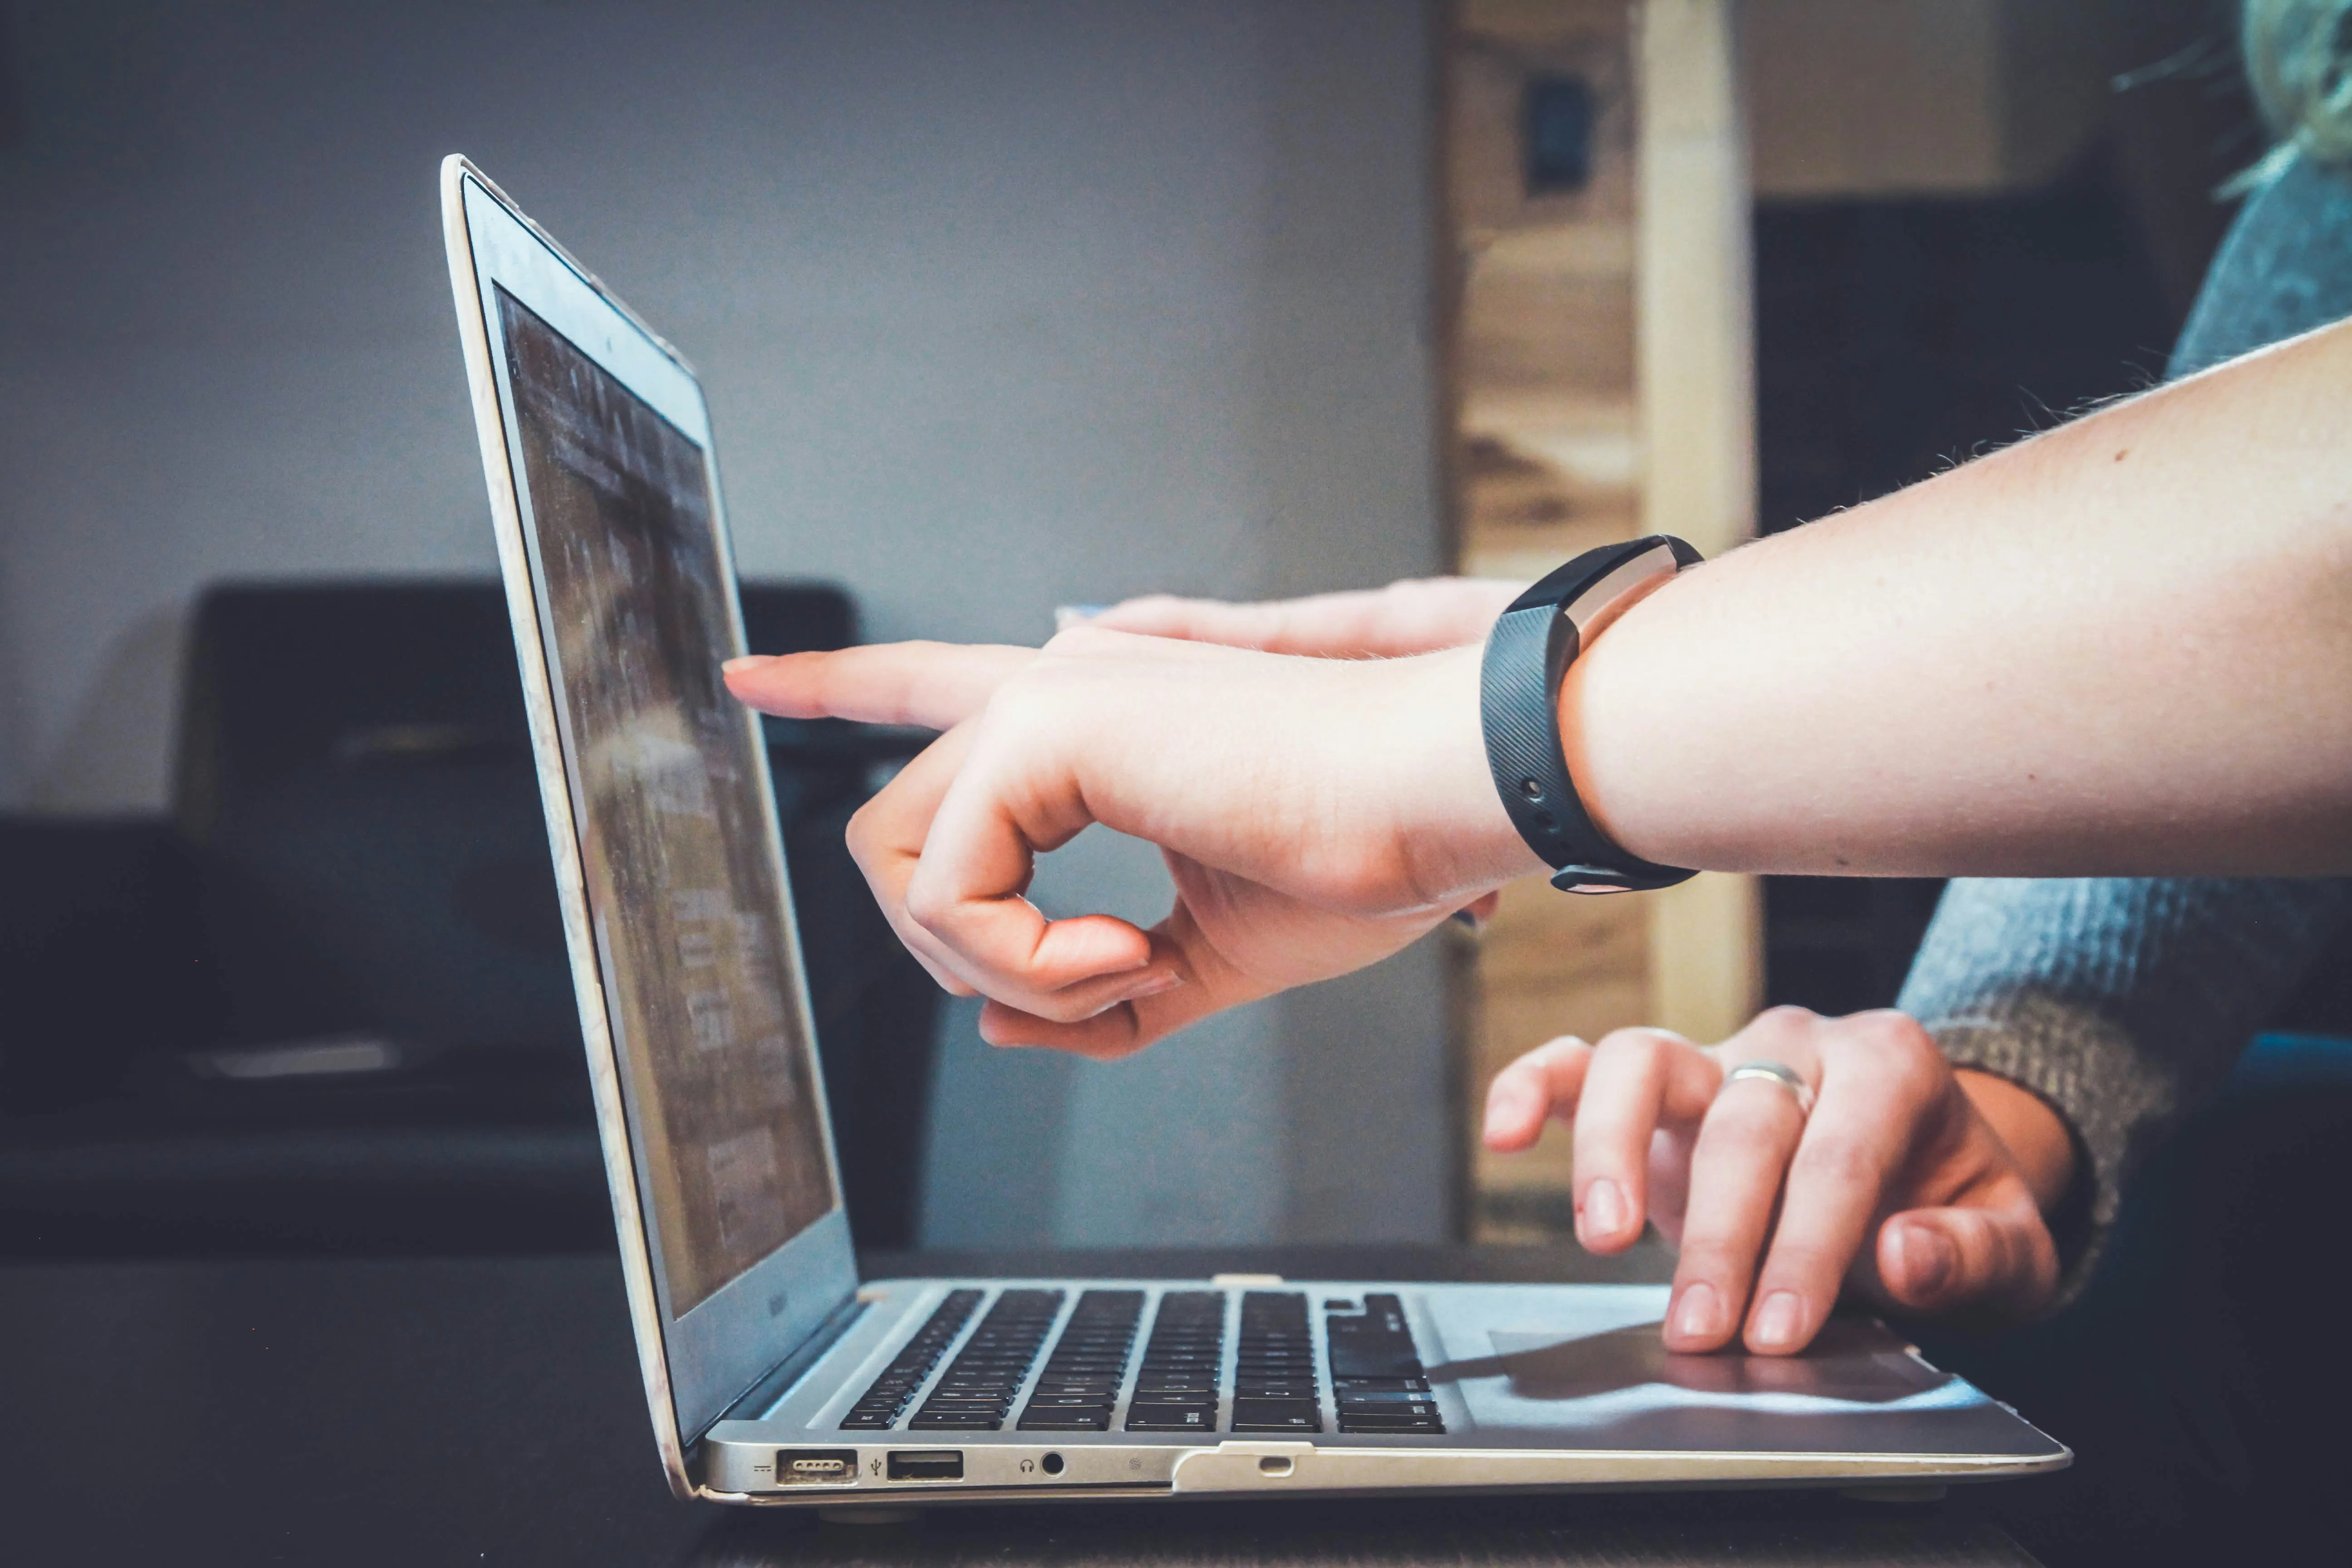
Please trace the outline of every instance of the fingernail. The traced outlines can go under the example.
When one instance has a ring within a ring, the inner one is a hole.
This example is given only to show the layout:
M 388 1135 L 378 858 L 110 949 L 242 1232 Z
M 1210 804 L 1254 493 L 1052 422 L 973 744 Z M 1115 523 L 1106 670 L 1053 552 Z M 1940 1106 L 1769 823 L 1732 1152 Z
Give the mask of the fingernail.
M 746 655 L 726 659 L 722 664 L 722 672 L 730 674 L 772 662 L 774 656 L 758 655 Z
M 1685 1286 L 1674 1307 L 1671 1321 L 1675 1336 L 1686 1339 L 1704 1339 L 1712 1337 L 1719 1331 L 1720 1300 L 1711 1285 L 1703 1280 Z
M 1620 1188 L 1612 1179 L 1599 1178 L 1589 1184 L 1580 1215 L 1584 1238 L 1588 1241 L 1612 1239 L 1625 1224 L 1626 1205 Z
M 1082 624 L 1101 615 L 1110 606 L 1097 605 L 1066 605 L 1056 606 L 1054 613 L 1055 631 L 1063 631 Z
M 1127 994 L 1124 999 L 1129 1001 L 1142 1000 L 1166 994 L 1186 984 L 1185 976 L 1181 972 L 1170 971 L 1150 980 Z
M 1951 1276 L 1957 1261 L 1950 1239 L 1933 1226 L 1914 1224 L 1901 1226 L 1896 1233 L 1898 1260 L 1907 1295 L 1929 1296 L 1941 1290 Z
M 1783 1289 L 1771 1292 L 1761 1303 L 1755 1321 L 1754 1338 L 1759 1345 L 1775 1348 L 1794 1344 L 1802 1326 L 1804 1308 L 1801 1298 L 1794 1291 Z

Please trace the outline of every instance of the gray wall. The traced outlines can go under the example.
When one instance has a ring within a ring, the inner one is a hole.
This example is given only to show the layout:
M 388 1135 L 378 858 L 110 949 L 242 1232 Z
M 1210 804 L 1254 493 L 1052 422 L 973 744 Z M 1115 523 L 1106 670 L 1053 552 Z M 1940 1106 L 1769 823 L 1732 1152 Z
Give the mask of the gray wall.
M 1428 21 L 1421 0 L 1146 4 L 509 4 L 7 5 L 0 183 L 0 806 L 52 811 L 152 810 L 163 798 L 180 630 L 193 593 L 222 576 L 494 571 L 440 251 L 432 172 L 441 153 L 466 150 L 698 361 L 714 407 L 743 570 L 837 578 L 857 594 L 872 635 L 1037 641 L 1055 605 L 1166 588 L 1239 595 L 1376 583 L 1437 565 L 1429 342 Z M 1436 1235 L 1446 1165 L 1435 961 L 1417 952 L 1371 973 L 1220 1020 L 1131 1062 L 1106 1067 L 981 1047 L 962 1009 L 950 1019 L 925 1225 L 933 1240 L 1021 1242 Z M 1150 852 L 1097 833 L 1048 864 L 1041 899 L 1157 917 L 1166 887 Z

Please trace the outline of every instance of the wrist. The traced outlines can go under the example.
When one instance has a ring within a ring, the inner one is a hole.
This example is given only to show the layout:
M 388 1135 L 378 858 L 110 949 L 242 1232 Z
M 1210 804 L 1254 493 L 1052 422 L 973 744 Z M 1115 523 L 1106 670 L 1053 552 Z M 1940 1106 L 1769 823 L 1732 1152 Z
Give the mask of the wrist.
M 2057 1111 L 2037 1095 L 2005 1079 L 1963 1067 L 1955 1070 L 1955 1078 L 1980 1117 L 2007 1147 L 2045 1215 L 2054 1209 L 2072 1186 L 2076 1161 L 2073 1135 Z
M 1394 770 L 1392 827 L 1415 886 L 1426 890 L 1433 903 L 1457 903 L 1546 868 L 1520 837 L 1497 796 L 1489 768 L 1481 716 L 1481 645 L 1471 645 L 1385 664 L 1382 674 L 1402 689 L 1389 694 L 1390 713 L 1410 716 L 1405 725 L 1380 727 Z

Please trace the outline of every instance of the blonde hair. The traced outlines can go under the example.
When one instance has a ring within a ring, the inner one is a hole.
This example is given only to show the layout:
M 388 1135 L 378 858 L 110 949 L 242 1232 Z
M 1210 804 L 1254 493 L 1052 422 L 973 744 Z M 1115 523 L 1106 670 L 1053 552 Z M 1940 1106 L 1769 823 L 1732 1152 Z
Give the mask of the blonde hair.
M 2329 163 L 2352 163 L 2352 0 L 2245 0 L 2242 37 L 2249 79 L 2256 102 L 2280 143 L 2270 155 L 2240 180 L 2256 184 L 2280 169 L 2298 153 Z

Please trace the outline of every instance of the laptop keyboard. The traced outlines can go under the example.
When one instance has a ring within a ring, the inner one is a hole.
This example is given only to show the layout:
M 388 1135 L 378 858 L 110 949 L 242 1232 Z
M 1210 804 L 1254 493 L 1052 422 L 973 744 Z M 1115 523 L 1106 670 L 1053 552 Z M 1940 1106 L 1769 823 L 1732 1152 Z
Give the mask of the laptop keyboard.
M 1124 1379 L 1145 1295 L 1140 1289 L 1093 1289 L 1083 1292 L 1020 1417 L 1019 1429 L 1055 1431 L 1108 1430 Z
M 1218 1290 L 1185 1290 L 1162 1293 L 1124 1426 L 1130 1431 L 1215 1431 L 1224 1346 L 1225 1293 Z
M 1052 1289 L 1009 1289 L 1003 1291 L 908 1426 L 913 1430 L 1000 1430 L 1013 1399 L 1059 1313 L 1065 1292 Z
M 840 1425 L 846 1430 L 883 1430 L 891 1428 L 917 1390 L 927 1381 L 949 1345 L 956 1339 L 984 1294 L 978 1289 L 952 1290 L 922 1328 L 898 1354 Z
M 1324 1302 L 1328 1367 L 1319 1359 L 1304 1292 L 1254 1289 L 1242 1293 L 1230 1381 L 1224 1373 L 1228 1293 L 1215 1289 L 1170 1290 L 1160 1295 L 1130 1390 L 1126 1380 L 1147 1298 L 1142 1289 L 1101 1289 L 1081 1292 L 1019 1415 L 1019 1430 L 1108 1432 L 1126 1390 L 1125 1430 L 1215 1432 L 1224 1406 L 1224 1429 L 1239 1434 L 1318 1434 L 1326 1428 L 1322 1381 L 1327 1372 L 1339 1430 L 1347 1434 L 1442 1434 L 1445 1429 L 1398 1296 L 1381 1293 Z M 1062 1310 L 1065 1291 L 1003 1289 L 907 1425 L 912 1431 L 1001 1430 Z M 842 1420 L 844 1430 L 891 1430 L 978 1308 L 982 1290 L 953 1290 Z
M 1294 1292 L 1250 1291 L 1244 1296 L 1240 1319 L 1230 1426 L 1235 1433 L 1318 1432 L 1322 1427 L 1315 1352 L 1305 1295 Z

